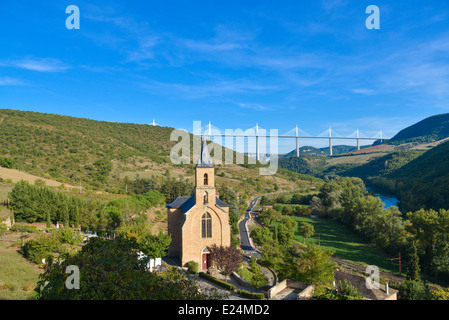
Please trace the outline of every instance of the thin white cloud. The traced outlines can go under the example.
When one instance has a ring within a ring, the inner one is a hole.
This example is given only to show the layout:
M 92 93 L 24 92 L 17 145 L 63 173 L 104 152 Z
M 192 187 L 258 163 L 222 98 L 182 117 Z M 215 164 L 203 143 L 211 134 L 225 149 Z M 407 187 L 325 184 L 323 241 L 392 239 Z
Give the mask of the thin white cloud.
M 154 81 L 140 82 L 140 84 L 144 89 L 157 94 L 169 95 L 175 98 L 195 99 L 207 97 L 218 97 L 231 94 L 252 93 L 265 93 L 268 91 L 277 91 L 282 89 L 278 86 L 262 84 L 246 80 L 233 80 L 231 81 L 218 81 L 211 83 L 196 84 L 172 83 L 165 83 Z
M 51 58 L 23 58 L 25 59 L 8 60 L 0 62 L 0 66 L 14 67 L 17 68 L 40 72 L 61 72 L 66 70 L 70 68 L 69 66 L 57 59 Z
M 0 86 L 18 86 L 25 85 L 25 83 L 21 80 L 15 78 L 7 77 L 0 77 Z
M 358 94 L 367 95 L 372 95 L 376 94 L 376 91 L 371 89 L 363 88 L 357 88 L 359 89 L 354 89 L 351 91 Z
M 260 104 L 254 103 L 237 103 L 241 108 L 254 110 L 257 111 L 266 111 L 272 109 L 270 108 Z

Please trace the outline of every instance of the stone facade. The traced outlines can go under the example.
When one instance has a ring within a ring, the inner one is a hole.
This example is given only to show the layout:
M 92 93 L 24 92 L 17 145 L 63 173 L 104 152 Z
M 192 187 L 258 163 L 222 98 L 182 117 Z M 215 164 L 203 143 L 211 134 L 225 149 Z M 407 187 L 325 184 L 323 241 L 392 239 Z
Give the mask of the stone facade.
M 168 251 L 169 256 L 179 258 L 182 266 L 190 261 L 194 261 L 198 263 L 201 271 L 207 269 L 210 265 L 208 257 L 208 247 L 214 244 L 225 246 L 230 246 L 229 204 L 228 205 L 216 197 L 216 193 L 214 177 L 214 168 L 207 156 L 207 145 L 203 143 L 202 155 L 195 169 L 195 192 L 189 197 L 180 197 L 167 206 L 168 222 L 168 233 L 171 235 L 172 241 Z

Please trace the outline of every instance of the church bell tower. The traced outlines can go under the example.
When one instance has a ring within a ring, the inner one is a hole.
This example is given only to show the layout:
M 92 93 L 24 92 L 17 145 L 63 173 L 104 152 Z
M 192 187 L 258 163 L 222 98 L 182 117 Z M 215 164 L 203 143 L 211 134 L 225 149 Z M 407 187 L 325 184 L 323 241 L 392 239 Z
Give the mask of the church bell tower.
M 214 177 L 214 167 L 207 146 L 206 140 L 204 138 L 203 141 L 201 151 L 195 170 L 195 203 L 214 206 L 216 201 L 216 193 Z

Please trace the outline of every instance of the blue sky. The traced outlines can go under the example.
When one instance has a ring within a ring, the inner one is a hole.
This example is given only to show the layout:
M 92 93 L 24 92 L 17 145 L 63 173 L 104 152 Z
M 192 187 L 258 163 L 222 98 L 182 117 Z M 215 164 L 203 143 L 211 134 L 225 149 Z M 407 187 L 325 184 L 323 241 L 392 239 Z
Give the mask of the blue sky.
M 119 122 L 150 123 L 155 119 L 158 124 L 192 131 L 192 121 L 210 122 L 220 129 L 252 128 L 257 123 L 265 129 L 278 129 L 280 134 L 290 132 L 297 125 L 309 135 L 320 135 L 331 126 L 334 134 L 351 135 L 358 127 L 363 136 L 373 136 L 381 129 L 385 137 L 390 137 L 403 128 L 431 115 L 449 112 L 449 0 L 410 1 L 350 0 L 306 1 L 129 1 L 36 0 L 32 1 L 2 0 L 0 6 L 0 108 L 28 110 Z M 373 4 L 380 8 L 380 30 L 368 30 L 365 25 L 367 6 Z M 80 8 L 80 30 L 67 30 L 65 8 L 73 4 Z

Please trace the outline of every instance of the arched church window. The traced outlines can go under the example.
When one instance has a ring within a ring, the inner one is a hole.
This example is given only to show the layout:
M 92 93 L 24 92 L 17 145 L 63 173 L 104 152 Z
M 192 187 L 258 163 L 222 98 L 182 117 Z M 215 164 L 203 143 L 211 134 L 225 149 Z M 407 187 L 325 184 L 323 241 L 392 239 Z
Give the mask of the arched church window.
M 202 238 L 210 238 L 211 236 L 211 215 L 208 213 L 204 213 L 202 216 L 202 222 L 201 220 L 202 226 Z
M 205 174 L 204 175 L 204 185 L 208 185 L 208 177 L 207 173 Z
M 204 195 L 204 199 L 203 203 L 206 204 L 208 203 L 208 194 L 206 191 Z

